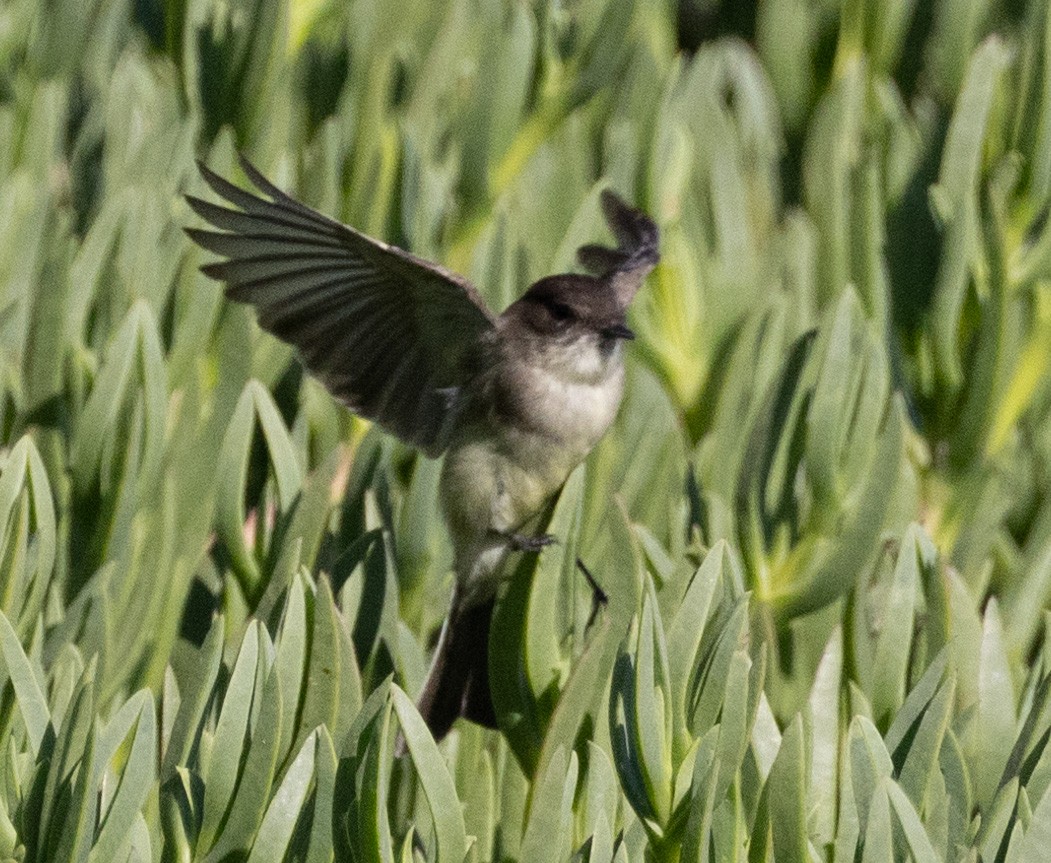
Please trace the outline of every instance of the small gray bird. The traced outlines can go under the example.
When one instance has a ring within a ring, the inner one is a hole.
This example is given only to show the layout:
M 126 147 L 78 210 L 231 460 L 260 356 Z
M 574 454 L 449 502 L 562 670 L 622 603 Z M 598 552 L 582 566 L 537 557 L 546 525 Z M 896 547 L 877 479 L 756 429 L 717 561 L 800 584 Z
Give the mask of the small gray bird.
M 544 508 L 613 422 L 620 404 L 624 380 L 623 341 L 635 337 L 626 324 L 626 311 L 644 279 L 658 261 L 659 230 L 651 219 L 607 190 L 601 194 L 602 209 L 618 244 L 615 249 L 591 244 L 578 249 L 579 262 L 594 275 L 562 274 L 541 278 L 499 316 L 493 315 L 476 289 L 463 277 L 328 218 L 284 194 L 242 158 L 241 167 L 265 198 L 245 191 L 200 165 L 201 174 L 213 191 L 237 210 L 188 196 L 193 211 L 220 231 L 186 230 L 195 243 L 227 259 L 201 268 L 212 278 L 226 283 L 228 298 L 256 306 L 260 326 L 296 347 L 305 365 L 342 403 L 433 458 L 445 453 L 439 496 L 453 545 L 456 580 L 452 602 L 418 706 L 435 739 L 442 739 L 458 716 L 495 728 L 496 721 L 488 684 L 489 625 L 502 565 L 510 550 L 536 550 L 554 540 L 549 535 L 527 536 L 521 532 Z

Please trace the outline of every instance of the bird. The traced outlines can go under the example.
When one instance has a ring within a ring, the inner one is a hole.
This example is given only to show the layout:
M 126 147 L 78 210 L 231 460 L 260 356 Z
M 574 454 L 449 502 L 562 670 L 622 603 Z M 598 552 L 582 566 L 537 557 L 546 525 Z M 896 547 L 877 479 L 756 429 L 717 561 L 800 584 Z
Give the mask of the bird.
M 207 276 L 225 284 L 227 299 L 254 306 L 260 327 L 295 347 L 303 364 L 341 403 L 432 458 L 443 457 L 438 497 L 453 549 L 454 588 L 417 706 L 436 742 L 441 740 L 459 717 L 495 729 L 498 723 L 489 689 L 488 634 L 504 563 L 511 551 L 538 551 L 556 538 L 523 532 L 554 499 L 568 477 L 609 429 L 619 410 L 625 381 L 624 344 L 635 337 L 627 322 L 628 307 L 659 259 L 659 229 L 652 219 L 607 188 L 600 193 L 600 206 L 617 245 L 588 244 L 578 248 L 577 259 L 585 273 L 560 273 L 539 279 L 499 315 L 493 312 L 470 281 L 440 265 L 366 235 L 307 206 L 279 189 L 241 155 L 238 162 L 255 191 L 237 186 L 198 162 L 200 174 L 222 205 L 187 194 L 189 207 L 215 230 L 187 227 L 185 232 L 199 246 L 223 258 L 200 268 Z

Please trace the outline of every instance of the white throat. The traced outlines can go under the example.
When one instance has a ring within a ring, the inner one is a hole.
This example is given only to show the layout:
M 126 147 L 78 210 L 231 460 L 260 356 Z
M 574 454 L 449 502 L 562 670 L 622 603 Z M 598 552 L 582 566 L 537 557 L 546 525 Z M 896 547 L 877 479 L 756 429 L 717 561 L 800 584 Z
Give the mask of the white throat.
M 604 350 L 597 334 L 587 334 L 567 343 L 561 342 L 547 343 L 537 351 L 534 365 L 552 377 L 567 385 L 581 385 L 600 386 L 621 369 L 623 362 L 623 345 L 618 339 Z
M 603 435 L 616 416 L 623 387 L 623 346 L 618 342 L 603 351 L 597 336 L 585 337 L 569 343 L 556 343 L 547 345 L 533 357 L 519 383 L 524 387 L 525 401 L 532 406 L 531 415 L 545 430 L 546 435 L 561 442 L 571 452 L 582 458 Z

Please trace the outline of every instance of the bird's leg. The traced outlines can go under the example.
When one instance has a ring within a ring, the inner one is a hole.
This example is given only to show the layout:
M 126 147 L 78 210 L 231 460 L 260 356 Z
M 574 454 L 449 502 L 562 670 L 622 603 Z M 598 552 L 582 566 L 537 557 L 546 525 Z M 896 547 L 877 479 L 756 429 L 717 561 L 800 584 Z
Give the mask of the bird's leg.
M 582 560 L 578 557 L 576 560 L 576 566 L 582 573 L 590 586 L 592 593 L 592 604 L 590 613 L 585 628 L 585 632 L 590 629 L 594 623 L 601 608 L 608 606 L 609 598 Z
M 558 542 L 557 537 L 551 534 L 541 534 L 532 536 L 515 533 L 507 533 L 502 534 L 509 544 L 512 549 L 516 551 L 537 552 L 548 546 Z

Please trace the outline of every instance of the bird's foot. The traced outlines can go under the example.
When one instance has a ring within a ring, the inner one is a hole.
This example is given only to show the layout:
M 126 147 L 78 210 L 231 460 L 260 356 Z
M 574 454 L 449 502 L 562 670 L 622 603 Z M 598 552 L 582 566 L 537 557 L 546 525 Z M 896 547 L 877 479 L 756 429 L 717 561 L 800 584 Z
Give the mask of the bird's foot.
M 544 548 L 558 542 L 558 538 L 551 534 L 541 534 L 533 536 L 511 533 L 506 536 L 511 546 L 515 551 L 538 552 Z
M 599 584 L 590 571 L 580 558 L 577 558 L 576 563 L 577 568 L 581 571 L 590 586 L 592 593 L 592 601 L 591 610 L 585 628 L 585 633 L 591 628 L 597 618 L 600 610 L 608 605 L 609 599 L 608 595 Z

